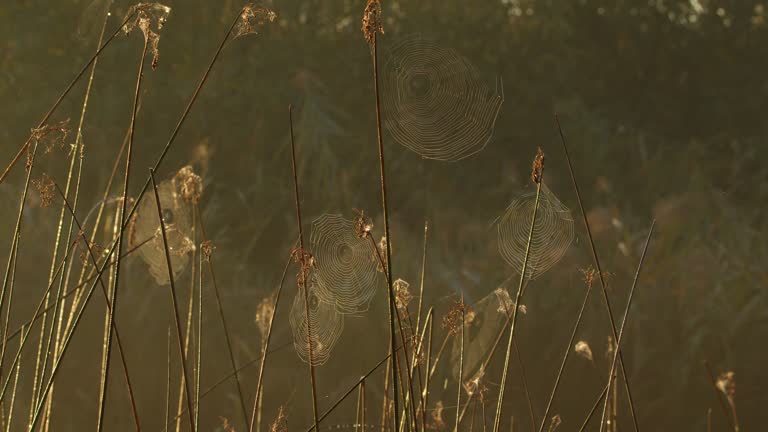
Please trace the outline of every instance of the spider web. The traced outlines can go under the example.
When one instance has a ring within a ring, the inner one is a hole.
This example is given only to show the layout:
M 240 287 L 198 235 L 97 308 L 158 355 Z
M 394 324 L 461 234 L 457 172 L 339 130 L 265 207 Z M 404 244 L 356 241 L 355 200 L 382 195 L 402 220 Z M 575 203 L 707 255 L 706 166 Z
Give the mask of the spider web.
M 570 211 L 555 195 L 546 185 L 542 184 L 538 210 L 530 248 L 530 254 L 525 273 L 525 277 L 531 280 L 545 272 L 557 263 L 564 255 L 574 238 L 574 222 Z M 498 222 L 498 231 L 499 251 L 505 261 L 519 273 L 523 266 L 536 197 L 536 190 L 525 193 L 511 202 Z
M 480 79 L 477 71 L 471 63 L 452 49 L 441 47 L 432 40 L 419 36 L 413 36 L 398 43 L 391 49 L 383 74 L 383 96 L 384 126 L 397 142 L 425 158 L 443 161 L 458 161 L 481 151 L 491 139 L 496 120 L 503 101 L 503 91 L 491 91 Z
M 312 251 L 314 255 L 318 291 L 318 295 L 324 302 L 334 305 L 339 313 L 350 314 L 366 311 L 375 293 L 378 280 L 377 262 L 373 258 L 373 252 L 370 242 L 364 238 L 358 238 L 355 232 L 355 222 L 344 218 L 337 214 L 325 214 L 313 221 L 310 239 Z
M 309 347 L 307 335 L 307 317 L 309 320 L 311 334 L 310 341 L 312 348 L 312 364 L 316 366 L 326 363 L 344 328 L 344 316 L 338 312 L 333 304 L 323 301 L 318 294 L 318 285 L 313 271 L 304 287 L 298 290 L 290 311 L 289 320 L 293 336 L 294 348 L 300 359 L 306 363 L 310 363 Z M 307 294 L 309 302 L 309 315 L 307 316 L 305 305 L 304 289 L 308 289 Z

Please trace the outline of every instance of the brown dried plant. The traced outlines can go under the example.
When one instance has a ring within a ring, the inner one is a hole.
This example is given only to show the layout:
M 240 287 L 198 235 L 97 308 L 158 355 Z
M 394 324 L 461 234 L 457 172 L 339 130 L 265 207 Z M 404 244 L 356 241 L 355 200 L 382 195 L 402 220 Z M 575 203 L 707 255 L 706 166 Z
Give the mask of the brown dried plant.
M 197 204 L 200 202 L 203 192 L 203 185 L 201 177 L 194 172 L 192 166 L 188 165 L 182 168 L 174 175 L 173 180 L 175 189 L 178 190 L 183 200 L 193 204 Z
M 544 153 L 540 147 L 537 149 L 537 153 L 533 161 L 532 168 L 531 178 L 534 183 L 537 184 L 541 183 L 545 157 Z
M 393 287 L 395 294 L 396 305 L 398 309 L 402 311 L 406 311 L 409 303 L 414 298 L 409 289 L 410 285 L 407 281 L 402 279 L 398 279 L 393 282 Z
M 288 428 L 287 423 L 287 419 L 285 413 L 285 408 L 281 405 L 279 408 L 277 416 L 273 422 L 270 427 L 270 432 L 287 432 Z
M 354 209 L 352 210 L 358 215 L 355 219 L 355 231 L 358 238 L 365 238 L 371 235 L 371 231 L 373 228 L 373 224 L 372 219 L 365 214 L 364 210 Z
M 550 419 L 550 423 L 548 427 L 547 432 L 553 432 L 560 426 L 562 422 L 561 418 L 559 414 L 556 414 Z
M 388 243 L 386 236 L 382 236 L 377 246 L 378 250 L 378 256 L 375 250 L 371 258 L 373 261 L 377 263 L 377 270 L 382 273 L 386 272 L 387 266 L 387 257 L 389 256 L 387 253 L 387 244 L 391 247 L 391 243 Z M 389 252 L 391 253 L 391 249 Z
M 204 256 L 204 259 L 208 262 L 210 262 L 211 257 L 213 253 L 216 248 L 212 241 L 211 240 L 207 240 L 201 243 L 201 250 Z
M 300 288 L 303 288 L 306 284 L 309 273 L 315 263 L 313 255 L 305 249 L 299 246 L 297 246 L 292 250 L 291 255 L 296 263 L 299 264 L 300 268 L 297 277 L 297 283 Z
M 46 124 L 39 128 L 31 129 L 30 140 L 44 144 L 44 153 L 47 154 L 52 152 L 57 148 L 62 149 L 65 147 L 67 138 L 70 132 L 69 123 L 69 118 L 50 125 Z
M 236 428 L 232 425 L 227 417 L 219 416 L 219 418 L 221 422 L 222 429 L 226 432 L 236 432 Z
M 442 328 L 446 330 L 451 336 L 456 336 L 461 331 L 462 321 L 464 321 L 465 325 L 472 322 L 474 318 L 474 313 L 471 307 L 464 302 L 463 299 L 458 299 L 442 319 Z
M 127 21 L 123 28 L 126 35 L 131 33 L 135 28 L 139 28 L 143 33 L 145 40 L 153 55 L 152 66 L 153 71 L 157 67 L 159 58 L 159 51 L 158 47 L 160 38 L 159 33 L 166 22 L 171 11 L 171 7 L 158 3 L 137 3 L 129 8 L 126 17 Z
M 384 31 L 382 21 L 382 8 L 379 0 L 368 0 L 362 18 L 362 32 L 365 39 L 369 45 L 373 45 L 376 33 L 384 34 Z
M 438 430 L 438 431 L 446 429 L 446 424 L 442 417 L 442 414 L 444 409 L 444 405 L 442 401 L 438 401 L 435 405 L 435 407 L 430 413 L 431 420 L 426 424 L 426 429 L 434 430 Z
M 43 173 L 39 178 L 32 180 L 32 184 L 34 189 L 38 192 L 40 200 L 40 206 L 46 208 L 50 206 L 53 202 L 55 186 L 53 181 L 47 174 Z
M 249 3 L 243 7 L 238 21 L 233 31 L 234 37 L 235 38 L 251 34 L 258 34 L 258 28 L 267 22 L 272 22 L 277 18 L 277 14 L 273 11 L 265 7 L 257 6 L 253 3 Z

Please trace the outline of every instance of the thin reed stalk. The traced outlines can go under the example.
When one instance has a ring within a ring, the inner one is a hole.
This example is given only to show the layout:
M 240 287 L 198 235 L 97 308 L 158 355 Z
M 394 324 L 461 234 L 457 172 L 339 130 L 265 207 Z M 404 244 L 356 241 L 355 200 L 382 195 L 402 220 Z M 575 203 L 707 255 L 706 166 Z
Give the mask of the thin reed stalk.
M 569 153 L 565 137 L 557 114 L 555 117 L 564 152 L 569 170 L 569 172 L 586 229 L 594 264 L 598 274 L 605 305 L 611 326 L 612 336 L 614 340 L 618 340 L 618 334 L 612 309 L 607 292 L 607 286 L 605 279 L 596 249 L 592 233 L 583 202 L 573 166 Z M 619 363 L 625 383 L 625 387 L 635 432 L 638 432 L 638 422 L 631 391 L 628 375 L 625 368 L 623 356 L 619 350 Z
M 305 320 L 307 335 L 307 346 L 309 357 L 309 367 L 314 424 L 317 431 L 320 431 L 320 422 L 318 417 L 317 396 L 315 369 L 313 353 L 313 346 L 311 336 L 311 329 L 309 303 L 309 296 L 307 282 L 307 276 L 308 266 L 312 264 L 307 261 L 306 252 L 304 248 L 303 233 L 301 214 L 299 186 L 296 166 L 295 147 L 292 116 L 292 105 L 289 105 L 289 127 L 291 150 L 291 156 L 297 224 L 299 239 L 299 248 L 296 258 L 300 266 L 300 273 L 298 286 L 299 290 L 303 290 L 305 311 Z
M 197 343 L 197 363 L 195 385 L 195 424 L 197 428 L 195 430 L 197 431 L 199 427 L 200 403 L 200 385 L 202 364 L 203 318 L 203 269 L 203 252 L 200 247 L 196 247 L 196 251 L 198 255 L 198 312 Z
M 183 338 L 181 328 L 176 289 L 175 284 L 170 253 L 167 242 L 167 235 L 165 225 L 163 218 L 163 213 L 156 182 L 154 175 L 154 170 L 150 169 L 150 177 L 152 182 L 160 223 L 161 231 L 167 266 L 169 274 L 169 287 L 173 305 L 175 322 L 181 366 L 186 394 L 187 406 L 191 428 L 194 430 L 196 426 L 195 420 L 193 414 L 191 398 L 192 394 L 189 389 L 189 375 L 187 372 L 185 351 L 182 345 Z
M 274 321 L 277 312 L 282 291 L 292 257 L 290 253 L 283 270 L 278 288 L 276 292 L 266 336 L 262 347 L 261 358 L 258 375 L 255 397 L 249 428 L 249 432 L 253 432 L 257 414 L 257 408 L 259 407 L 262 394 L 264 372 L 266 365 L 266 360 L 268 349 L 271 339 Z
M 129 136 L 126 154 L 126 159 L 120 211 L 120 221 L 117 248 L 118 257 L 122 253 L 125 241 L 126 212 L 128 192 L 133 152 L 133 145 L 140 92 L 146 55 L 149 45 L 149 37 L 144 34 L 144 42 L 138 69 L 129 128 Z M 115 319 L 119 290 L 121 263 L 118 259 L 114 272 L 114 286 L 112 291 L 110 307 L 107 311 L 108 319 L 107 334 L 105 338 L 105 366 L 102 371 L 97 429 L 98 432 L 103 431 L 104 414 L 109 380 L 108 380 L 111 363 L 112 337 L 112 325 Z
M 629 312 L 638 282 L 639 278 L 645 259 L 655 225 L 655 220 L 653 220 L 651 224 L 635 275 L 629 294 L 621 325 L 615 347 L 614 353 L 609 371 L 608 382 L 608 388 L 610 388 L 616 371 L 616 364 L 620 349 L 625 327 L 629 317 Z M 607 398 L 603 408 L 602 418 L 605 419 L 608 407 Z M 605 423 L 601 421 L 600 431 L 602 432 Z M 615 416 L 614 418 L 614 429 L 615 427 Z
M 497 404 L 497 409 L 494 422 L 494 432 L 498 432 L 502 413 L 504 395 L 509 365 L 510 356 L 513 346 L 515 326 L 522 297 L 522 292 L 525 281 L 526 272 L 531 250 L 533 235 L 537 217 L 540 199 L 543 173 L 543 154 L 540 149 L 536 159 L 540 164 L 534 163 L 534 172 L 532 177 L 537 186 L 532 219 L 527 242 L 516 298 L 513 306 L 512 317 L 507 348 L 502 377 Z

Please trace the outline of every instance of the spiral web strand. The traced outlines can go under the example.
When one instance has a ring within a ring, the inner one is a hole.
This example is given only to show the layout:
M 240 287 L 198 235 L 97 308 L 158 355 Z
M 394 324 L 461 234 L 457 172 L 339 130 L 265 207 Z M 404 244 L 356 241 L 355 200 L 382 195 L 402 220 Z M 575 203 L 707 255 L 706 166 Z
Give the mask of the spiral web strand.
M 312 348 L 312 365 L 317 366 L 326 363 L 344 328 L 344 317 L 336 309 L 334 304 L 325 302 L 319 297 L 317 280 L 313 271 L 304 287 L 298 290 L 290 311 L 289 320 L 292 331 L 294 346 L 296 352 L 303 362 L 310 363 L 310 353 L 307 335 L 306 315 L 304 289 L 308 289 L 307 294 L 309 304 L 309 320 L 311 336 L 310 341 Z
M 564 256 L 574 237 L 574 222 L 570 211 L 555 195 L 547 186 L 542 184 L 539 206 L 531 244 L 530 256 L 525 271 L 525 277 L 531 280 L 545 272 L 558 262 Z M 523 194 L 512 202 L 498 221 L 498 229 L 499 251 L 505 261 L 519 273 L 523 266 L 536 197 L 535 190 Z
M 401 41 L 391 49 L 383 74 L 383 94 L 384 126 L 397 142 L 425 158 L 443 161 L 458 161 L 481 151 L 491 139 L 496 120 L 503 101 L 503 92 L 499 84 L 493 93 L 480 79 L 477 71 L 471 63 L 452 49 L 442 47 L 431 40 L 418 35 Z
M 373 253 L 370 242 L 364 238 L 358 238 L 355 232 L 355 221 L 346 219 L 336 214 L 326 214 L 313 221 L 310 241 L 315 260 L 318 296 L 325 302 L 334 305 L 339 313 L 350 314 L 366 311 L 375 293 L 378 280 L 377 262 L 371 258 Z
M 188 203 L 184 202 L 180 193 L 179 186 L 172 178 L 158 184 L 158 192 L 163 210 L 163 218 L 166 225 L 166 231 L 174 279 L 186 268 L 190 260 L 189 254 L 195 247 L 190 237 L 192 229 L 191 209 Z M 150 273 L 158 285 L 166 285 L 170 282 L 160 224 L 155 200 L 145 197 L 140 203 L 132 220 L 129 238 L 131 248 L 149 238 L 152 238 L 138 249 L 139 254 L 143 261 L 148 265 Z

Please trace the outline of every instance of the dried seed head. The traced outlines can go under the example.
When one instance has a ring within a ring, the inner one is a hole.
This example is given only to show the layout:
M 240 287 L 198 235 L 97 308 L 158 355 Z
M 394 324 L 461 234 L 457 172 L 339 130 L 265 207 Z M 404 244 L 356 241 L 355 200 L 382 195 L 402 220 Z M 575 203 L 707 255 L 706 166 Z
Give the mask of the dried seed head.
M 216 248 L 214 244 L 209 240 L 207 240 L 201 243 L 201 250 L 204 256 L 204 259 L 209 262 L 213 253 Z
M 251 2 L 243 7 L 238 21 L 233 31 L 234 38 L 239 38 L 239 37 L 251 34 L 258 34 L 258 29 L 267 22 L 272 22 L 277 18 L 277 14 L 268 8 L 257 6 Z
M 32 181 L 33 188 L 38 192 L 40 200 L 40 206 L 46 208 L 52 204 L 54 196 L 54 183 L 48 175 L 44 173 L 40 178 L 34 179 Z
M 174 185 L 181 195 L 182 199 L 193 204 L 198 204 L 201 199 L 203 191 L 203 186 L 201 177 L 195 173 L 190 165 L 187 165 L 180 169 L 173 178 Z
M 582 340 L 577 342 L 574 347 L 575 352 L 582 357 L 592 362 L 593 360 L 593 354 L 591 349 L 587 342 Z
M 403 311 L 407 309 L 409 303 L 413 297 L 409 289 L 410 284 L 406 281 L 402 279 L 398 279 L 393 282 L 393 288 L 395 295 L 396 306 L 399 310 Z
M 452 336 L 458 335 L 462 328 L 462 319 L 465 325 L 472 321 L 474 318 L 474 313 L 469 305 L 468 305 L 461 299 L 456 301 L 449 311 L 447 312 L 442 321 L 442 327 Z M 472 319 L 467 320 L 468 317 Z
M 443 430 L 446 428 L 446 424 L 442 417 L 444 406 L 441 400 L 435 404 L 435 408 L 431 412 L 431 420 L 427 426 L 428 429 L 437 430 Z
M 294 260 L 300 267 L 299 273 L 297 275 L 297 285 L 302 288 L 305 286 L 310 270 L 314 265 L 314 258 L 312 254 L 306 250 L 300 247 L 297 247 L 292 250 L 291 254 Z
M 376 33 L 384 34 L 384 31 L 382 23 L 382 8 L 379 0 L 368 0 L 362 18 L 362 32 L 367 43 L 372 46 L 373 45 Z
M 727 397 L 731 400 L 735 395 L 736 388 L 735 379 L 735 373 L 732 371 L 727 371 L 719 375 L 716 382 L 716 387 Z
M 544 153 L 540 147 L 539 147 L 536 155 L 533 162 L 531 178 L 534 183 L 537 184 L 541 183 L 542 179 L 544 164 L 545 157 Z
M 65 147 L 67 138 L 70 132 L 69 123 L 69 118 L 56 123 L 43 125 L 39 128 L 35 128 L 31 130 L 30 139 L 38 143 L 43 143 L 45 147 L 45 154 L 51 153 L 53 151 L 57 148 L 62 149 Z
M 158 46 L 160 37 L 159 33 L 166 22 L 172 8 L 159 3 L 138 3 L 130 7 L 126 15 L 127 21 L 123 28 L 126 35 L 131 33 L 135 28 L 139 28 L 142 32 L 149 48 L 153 55 L 152 66 L 152 70 L 156 69 L 159 58 L 159 51 Z
M 559 414 L 556 414 L 551 418 L 550 423 L 548 427 L 547 432 L 553 432 L 560 426 L 562 422 L 561 418 Z
M 257 307 L 255 317 L 255 322 L 263 341 L 266 341 L 266 336 L 269 330 L 270 322 L 274 313 L 274 295 L 270 295 L 261 300 Z
M 232 424 L 230 422 L 228 418 L 221 416 L 219 416 L 222 425 L 222 429 L 226 432 L 236 432 L 236 430 Z
M 497 312 L 506 314 L 510 319 L 514 311 L 514 307 L 515 303 L 511 298 L 511 297 L 506 289 L 500 287 L 493 291 L 497 298 L 499 304 Z M 523 314 L 527 314 L 527 308 L 525 304 L 521 304 L 518 311 Z
M 285 413 L 285 408 L 281 405 L 279 408 L 277 416 L 270 426 L 270 432 L 287 432 L 288 429 L 287 424 L 287 419 Z
M 357 218 L 355 220 L 355 231 L 358 238 L 364 238 L 370 235 L 373 227 L 373 223 L 370 217 L 365 214 L 364 210 L 352 209 L 357 214 Z
M 377 246 L 378 250 L 378 254 L 374 251 L 372 258 L 377 264 L 377 270 L 382 273 L 386 272 L 387 266 L 387 256 L 388 258 L 387 249 L 388 244 L 386 236 L 382 236 Z M 391 243 L 389 246 L 391 247 Z M 379 257 L 381 258 L 379 261 Z

